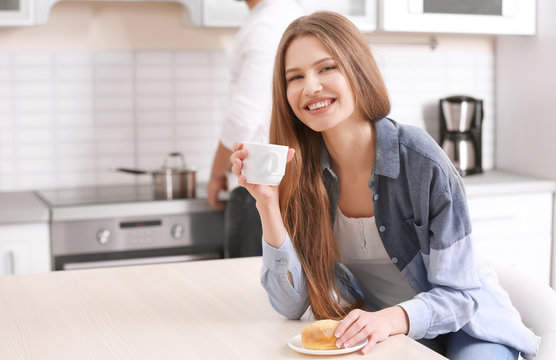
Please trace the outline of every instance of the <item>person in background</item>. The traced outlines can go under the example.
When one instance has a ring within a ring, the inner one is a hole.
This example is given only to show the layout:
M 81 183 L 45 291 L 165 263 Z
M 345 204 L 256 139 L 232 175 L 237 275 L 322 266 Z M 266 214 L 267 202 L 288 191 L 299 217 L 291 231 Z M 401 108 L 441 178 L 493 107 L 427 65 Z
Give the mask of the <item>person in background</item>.
M 285 31 L 275 61 L 270 142 L 289 146 L 287 170 L 279 186 L 249 185 L 241 174 L 242 160 L 248 155 L 241 143 L 236 143 L 230 161 L 239 183 L 255 197 L 263 228 L 263 267 L 260 278 L 273 307 L 288 318 L 299 319 L 310 306 L 314 318 L 341 320 L 336 332 L 338 347 L 350 347 L 368 338 L 368 343 L 361 350 L 365 354 L 376 344 L 395 334 L 406 334 L 454 360 L 473 359 L 517 359 L 519 352 L 526 359 L 534 358 L 540 339 L 521 322 L 520 316 L 499 284 L 493 271 L 475 258 L 464 186 L 460 176 L 444 152 L 424 130 L 399 123 L 386 117 L 391 109 L 386 87 L 365 38 L 351 22 L 341 15 L 330 12 L 319 12 L 295 20 Z
M 240 140 L 258 142 L 268 142 L 268 133 L 271 104 L 271 91 L 273 62 L 277 47 L 284 30 L 292 21 L 304 13 L 296 0 L 244 0 L 250 11 L 242 27 L 236 35 L 229 64 L 231 75 L 227 105 L 219 143 L 214 158 L 207 190 L 209 204 L 215 208 L 225 211 L 225 248 L 227 257 L 236 257 L 261 255 L 262 239 L 262 230 L 254 199 L 243 187 L 231 188 L 237 185 L 237 179 L 227 179 L 230 166 L 229 160 L 233 143 Z M 219 191 L 231 189 L 227 205 L 218 201 Z

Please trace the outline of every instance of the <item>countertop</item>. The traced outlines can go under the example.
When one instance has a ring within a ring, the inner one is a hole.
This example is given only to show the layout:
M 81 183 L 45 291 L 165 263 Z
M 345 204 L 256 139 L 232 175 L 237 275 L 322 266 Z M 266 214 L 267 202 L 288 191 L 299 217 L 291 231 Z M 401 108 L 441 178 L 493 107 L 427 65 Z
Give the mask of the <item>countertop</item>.
M 533 177 L 515 174 L 503 171 L 495 170 L 491 171 L 487 171 L 481 174 L 476 174 L 463 177 L 463 181 L 465 185 L 467 196 L 487 196 L 521 193 L 544 192 L 552 192 L 556 191 L 556 181 L 535 178 Z
M 331 359 L 340 357 L 316 356 L 310 357 L 298 353 L 288 347 L 288 341 L 313 320 L 287 320 L 272 309 L 266 294 L 259 282 L 261 257 L 246 258 L 86 270 L 64 271 L 39 274 L 4 276 L 0 278 L 0 359 L 80 360 L 117 359 L 151 360 L 156 359 L 172 360 L 219 359 L 253 360 L 268 359 Z M 445 358 L 404 335 L 396 335 L 377 345 L 364 359 L 432 360 Z M 362 359 L 359 352 L 342 355 L 341 359 Z
M 468 196 L 487 196 L 509 194 L 520 192 L 556 192 L 556 182 L 495 170 L 483 173 L 467 176 L 463 178 Z M 22 192 L 0 192 L 0 224 L 40 222 L 45 222 L 49 220 L 49 209 L 42 203 L 32 191 Z M 165 213 L 174 214 L 191 211 L 193 206 L 195 211 L 210 211 L 211 209 L 206 201 L 206 192 L 201 184 L 198 188 L 198 198 L 193 201 L 181 200 L 149 202 L 153 212 L 159 214 L 162 206 Z M 135 214 L 134 211 L 141 210 L 140 216 L 149 209 L 144 206 L 139 209 L 134 203 L 122 204 L 123 209 L 117 208 L 111 205 L 107 206 L 97 206 L 96 214 L 100 217 L 110 216 L 110 211 L 114 212 L 113 217 L 121 213 Z M 70 220 L 82 216 L 78 208 L 62 209 L 52 216 Z M 85 213 L 91 214 L 90 208 Z
M 49 212 L 47 207 L 32 191 L 21 191 L 19 192 L 0 192 L 0 225 L 5 225 L 17 223 L 27 223 L 48 222 L 49 218 Z

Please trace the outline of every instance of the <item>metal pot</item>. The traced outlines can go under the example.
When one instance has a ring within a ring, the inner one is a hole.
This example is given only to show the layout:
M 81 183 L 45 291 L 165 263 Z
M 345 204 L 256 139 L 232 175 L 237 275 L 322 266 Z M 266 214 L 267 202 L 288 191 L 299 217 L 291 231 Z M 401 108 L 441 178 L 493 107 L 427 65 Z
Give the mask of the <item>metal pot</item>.
M 154 191 L 156 199 L 170 199 L 195 198 L 196 176 L 196 171 L 192 169 L 187 169 L 185 165 L 185 160 L 182 154 L 178 152 L 168 154 L 164 162 L 163 168 L 153 171 L 124 168 L 117 168 L 116 171 L 134 174 L 136 175 L 151 174 L 153 179 Z M 172 159 L 179 159 L 178 166 L 173 167 L 168 164 Z

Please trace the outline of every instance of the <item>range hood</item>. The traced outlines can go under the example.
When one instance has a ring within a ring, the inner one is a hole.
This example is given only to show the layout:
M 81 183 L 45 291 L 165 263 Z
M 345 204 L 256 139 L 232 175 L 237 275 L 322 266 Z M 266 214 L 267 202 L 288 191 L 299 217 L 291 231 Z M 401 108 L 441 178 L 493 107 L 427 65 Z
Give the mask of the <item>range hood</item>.
M 202 26 L 202 0 L 91 0 L 95 1 L 130 2 L 143 2 L 147 1 L 154 2 L 176 2 L 182 4 L 186 9 L 191 21 L 192 25 L 197 26 Z M 44 25 L 48 20 L 52 6 L 58 2 L 62 1 L 64 0 L 31 0 L 34 7 L 34 25 Z

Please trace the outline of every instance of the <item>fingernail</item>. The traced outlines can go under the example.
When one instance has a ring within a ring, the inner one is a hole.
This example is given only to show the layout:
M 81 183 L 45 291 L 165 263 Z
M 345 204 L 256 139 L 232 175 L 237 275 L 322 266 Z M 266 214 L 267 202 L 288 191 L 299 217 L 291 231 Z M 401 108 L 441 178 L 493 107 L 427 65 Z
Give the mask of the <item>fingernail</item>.
M 343 347 L 344 345 L 344 348 L 349 348 L 350 347 L 348 343 L 346 343 L 348 342 L 344 343 Z
M 337 341 L 336 343 L 336 347 L 339 348 L 341 348 L 342 345 L 340 341 Z

